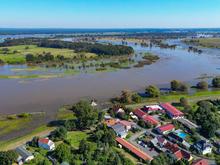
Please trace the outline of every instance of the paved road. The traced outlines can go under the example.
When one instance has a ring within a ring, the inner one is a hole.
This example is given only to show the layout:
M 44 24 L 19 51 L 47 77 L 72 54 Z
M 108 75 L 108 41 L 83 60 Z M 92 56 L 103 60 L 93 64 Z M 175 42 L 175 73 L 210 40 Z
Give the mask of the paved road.
M 158 153 L 157 152 L 153 150 L 151 152 L 151 148 L 147 147 L 144 147 L 137 143 L 136 140 L 136 139 L 145 133 L 146 131 L 147 130 L 143 129 L 141 131 L 136 133 L 128 139 L 129 142 L 140 149 L 141 150 L 146 153 L 150 156 L 153 157 L 158 156 Z

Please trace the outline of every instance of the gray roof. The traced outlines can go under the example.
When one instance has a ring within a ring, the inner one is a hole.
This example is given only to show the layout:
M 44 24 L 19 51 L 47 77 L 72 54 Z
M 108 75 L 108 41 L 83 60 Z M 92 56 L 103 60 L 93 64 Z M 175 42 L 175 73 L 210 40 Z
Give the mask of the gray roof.
M 27 151 L 25 147 L 23 146 L 19 146 L 21 147 L 17 147 L 15 151 L 25 160 L 26 159 L 30 156 L 33 156 L 31 152 Z
M 125 129 L 124 125 L 123 125 L 119 123 L 112 126 L 113 130 L 117 133 L 115 134 L 121 134 L 126 133 L 126 129 Z

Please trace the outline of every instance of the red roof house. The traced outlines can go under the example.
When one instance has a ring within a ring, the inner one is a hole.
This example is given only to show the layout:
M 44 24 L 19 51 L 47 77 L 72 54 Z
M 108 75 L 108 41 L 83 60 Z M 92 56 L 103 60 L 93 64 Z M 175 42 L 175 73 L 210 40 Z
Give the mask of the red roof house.
M 116 140 L 116 141 L 124 147 L 127 148 L 127 149 L 138 157 L 144 160 L 148 160 L 150 161 L 154 159 L 146 153 L 142 151 L 136 147 L 125 140 L 121 138 L 117 137 Z
M 162 103 L 164 104 L 160 104 L 160 105 L 165 111 L 169 116 L 169 117 L 174 118 L 179 118 L 184 116 L 184 112 L 183 114 L 180 110 L 177 109 L 169 103 Z
M 209 165 L 207 160 L 205 159 L 198 159 L 200 160 L 196 160 L 196 161 L 191 164 L 193 165 Z
M 190 161 L 192 160 L 192 156 L 190 155 L 191 154 L 183 150 L 181 150 L 177 144 L 172 144 L 174 143 L 167 142 L 165 145 L 165 147 L 169 152 L 176 160 L 180 160 L 184 159 L 185 160 Z
M 136 111 L 135 109 L 133 113 L 139 118 L 141 118 L 146 115 L 147 115 L 145 112 L 140 109 L 136 109 Z
M 149 123 L 153 125 L 157 125 L 155 126 L 159 125 L 159 123 L 153 116 L 147 115 L 148 116 L 143 116 L 143 119 L 144 121 Z
M 166 134 L 170 132 L 175 130 L 175 126 L 172 124 L 165 124 L 167 125 L 163 125 L 161 126 L 156 128 L 157 131 L 161 134 Z

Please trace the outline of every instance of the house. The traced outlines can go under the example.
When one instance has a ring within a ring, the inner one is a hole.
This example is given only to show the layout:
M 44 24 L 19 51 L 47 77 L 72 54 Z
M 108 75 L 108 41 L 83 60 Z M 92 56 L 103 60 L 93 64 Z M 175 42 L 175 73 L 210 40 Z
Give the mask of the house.
M 49 139 L 47 138 L 40 138 L 38 141 L 38 145 L 39 147 L 47 150 L 52 151 L 55 149 L 55 143 Z
M 122 138 L 126 138 L 126 137 L 128 133 L 128 132 L 124 125 L 119 123 L 116 124 L 111 127 L 114 131 L 115 131 L 116 135 Z
M 138 117 L 137 116 L 132 113 L 134 112 L 130 112 L 130 114 L 128 115 L 130 115 L 132 119 L 138 120 Z
M 168 116 L 173 119 L 176 119 L 184 117 L 184 115 L 181 111 L 177 109 L 169 103 L 162 103 L 164 104 L 160 104 L 160 105 L 165 111 Z
M 199 126 L 185 118 L 179 118 L 176 120 L 190 130 L 194 129 L 194 130 L 198 128 L 199 128 Z
M 165 148 L 167 149 L 168 154 L 176 160 L 182 160 L 191 161 L 193 159 L 190 153 L 189 153 L 184 150 L 180 149 L 178 145 L 176 144 L 172 144 L 174 143 L 167 142 L 164 147 Z
M 146 122 L 148 123 L 156 126 L 160 124 L 153 116 L 147 115 L 145 117 L 144 115 L 142 119 Z
M 18 153 L 19 157 L 18 160 L 19 164 L 26 162 L 28 162 L 33 159 L 34 159 L 34 157 L 31 152 L 27 151 L 25 147 L 23 146 L 19 146 L 21 147 L 18 147 L 14 150 Z
M 117 137 L 116 140 L 117 142 L 131 152 L 139 158 L 145 161 L 150 161 L 154 159 L 151 157 L 151 156 L 144 152 L 139 149 L 125 140 L 121 138 Z
M 191 164 L 194 165 L 209 165 L 207 160 L 205 159 L 200 159 L 195 161 Z
M 92 100 L 91 102 L 91 106 L 96 107 L 98 105 L 95 100 Z
M 148 113 L 160 111 L 164 110 L 158 105 L 147 105 L 149 106 L 144 106 L 143 110 L 147 112 Z
M 133 114 L 137 116 L 138 118 L 142 118 L 143 116 L 147 115 L 145 112 L 140 109 L 137 109 L 133 111 Z
M 180 137 L 176 134 L 172 132 L 170 132 L 167 136 L 170 141 L 175 142 L 183 143 L 184 141 L 184 139 Z
M 155 138 L 151 140 L 151 142 L 155 148 L 161 151 L 165 152 L 166 150 L 164 147 L 167 142 L 167 140 L 161 136 L 159 136 L 155 137 Z
M 104 125 L 105 124 L 109 127 L 111 127 L 116 124 L 117 124 L 119 120 L 118 119 L 110 118 L 111 119 L 107 119 L 104 121 Z
M 115 113 L 116 114 L 121 113 L 125 113 L 124 109 L 120 108 L 116 108 L 114 109 Z
M 208 143 L 208 142 L 204 140 L 201 140 L 193 144 L 193 148 L 199 152 L 199 153 L 204 155 L 207 154 L 211 153 L 212 151 L 212 145 Z
M 128 132 L 135 124 L 135 123 L 124 120 L 119 120 L 118 123 L 122 124 L 125 128 Z
M 163 125 L 156 128 L 156 131 L 159 133 L 165 135 L 163 134 L 168 134 L 170 132 L 175 130 L 175 126 L 172 124 L 165 124 L 167 125 Z

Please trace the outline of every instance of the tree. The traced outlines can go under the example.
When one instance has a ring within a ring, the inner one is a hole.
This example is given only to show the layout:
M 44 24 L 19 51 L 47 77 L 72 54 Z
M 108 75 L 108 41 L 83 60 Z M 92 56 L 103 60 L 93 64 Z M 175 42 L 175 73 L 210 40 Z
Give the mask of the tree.
M 135 92 L 132 96 L 132 101 L 136 103 L 140 103 L 142 99 L 141 96 L 136 93 Z
M 198 89 L 207 90 L 208 88 L 208 83 L 205 81 L 202 81 L 198 82 L 196 86 Z
M 131 91 L 127 90 L 123 90 L 121 95 L 121 99 L 120 99 L 122 103 L 128 103 L 128 104 L 132 103 L 132 95 Z
M 155 86 L 151 85 L 146 88 L 146 93 L 150 96 L 148 97 L 156 98 L 154 97 L 159 97 L 160 95 L 160 90 Z
M 70 161 L 72 157 L 71 149 L 67 144 L 63 143 L 59 144 L 56 148 L 54 152 L 56 159 L 60 162 L 66 161 Z
M 26 57 L 26 61 L 29 62 L 34 62 L 36 59 L 33 54 L 27 54 Z
M 67 135 L 67 129 L 65 127 L 61 126 L 59 127 L 51 133 L 52 139 L 56 141 L 63 140 L 65 140 Z
M 172 80 L 171 83 L 171 88 L 173 91 L 177 91 L 180 87 L 180 82 L 176 80 Z
M 212 83 L 213 87 L 218 88 L 220 88 L 220 77 L 215 77 L 212 81 Z
M 181 106 L 186 107 L 188 104 L 188 100 L 186 98 L 182 97 L 181 96 L 180 101 Z
M 18 158 L 18 154 L 14 151 L 0 151 L 0 161 L 1 165 L 5 165 L 14 164 L 12 163 L 16 162 L 17 158 Z
M 87 129 L 91 127 L 96 123 L 98 122 L 98 116 L 99 110 L 91 106 L 91 104 L 87 101 L 80 101 L 72 107 L 72 109 L 75 114 L 77 119 L 76 123 L 76 127 L 79 129 Z
M 183 84 L 183 82 L 180 86 L 179 91 L 186 92 L 188 91 L 188 85 L 187 84 Z
M 33 137 L 32 141 L 28 144 L 33 147 L 38 147 L 38 143 L 39 137 L 35 137 L 37 136 Z

